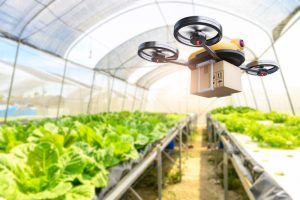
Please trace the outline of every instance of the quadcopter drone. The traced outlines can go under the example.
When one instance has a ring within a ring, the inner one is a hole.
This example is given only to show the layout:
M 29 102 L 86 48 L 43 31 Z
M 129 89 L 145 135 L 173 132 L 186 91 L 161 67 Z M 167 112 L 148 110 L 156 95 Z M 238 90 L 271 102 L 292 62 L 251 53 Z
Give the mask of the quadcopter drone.
M 146 42 L 139 45 L 138 50 L 138 55 L 145 60 L 157 63 L 172 63 L 187 66 L 192 70 L 200 66 L 200 64 L 211 60 L 216 62 L 225 61 L 243 70 L 250 75 L 265 76 L 276 72 L 279 68 L 277 64 L 271 61 L 253 61 L 244 66 L 241 65 L 245 62 L 244 47 L 245 45 L 243 40 L 235 39 L 228 42 L 219 42 L 222 38 L 222 26 L 216 21 L 207 17 L 197 16 L 191 16 L 182 19 L 177 22 L 174 27 L 174 36 L 177 41 L 185 45 L 193 47 L 199 47 L 200 49 L 190 55 L 187 62 L 177 61 L 179 53 L 177 49 L 167 44 L 164 44 L 153 41 Z

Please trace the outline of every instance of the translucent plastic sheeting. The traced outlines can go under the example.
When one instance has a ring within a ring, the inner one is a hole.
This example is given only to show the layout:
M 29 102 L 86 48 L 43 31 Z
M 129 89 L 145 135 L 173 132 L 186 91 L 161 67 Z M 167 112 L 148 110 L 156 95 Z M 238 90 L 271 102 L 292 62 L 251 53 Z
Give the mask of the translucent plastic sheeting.
M 131 0 L 123 1 L 117 1 L 105 0 L 100 3 L 96 0 L 87 0 L 83 1 L 79 0 L 70 0 L 66 1 L 60 0 L 55 1 L 51 0 L 42 1 L 32 0 L 23 1 L 19 0 L 11 0 L 9 1 L 3 1 L 0 8 L 1 24 L 0 29 L 8 35 L 17 38 L 21 37 L 23 41 L 39 48 L 59 55 L 63 55 L 71 43 L 80 35 L 100 20 L 105 18 L 125 7 L 130 5 L 136 1 Z M 26 26 L 26 29 L 22 29 Z
M 144 87 L 148 88 L 157 81 L 170 73 L 172 73 L 183 69 L 189 69 L 186 67 L 180 66 L 173 64 L 166 64 L 161 66 L 160 66 L 153 70 L 147 73 L 138 80 L 136 84 L 142 87 Z
M 92 83 L 94 70 L 83 68 L 75 65 L 71 63 L 68 63 L 66 69 L 65 80 L 70 81 L 71 81 L 71 84 L 69 84 L 65 83 L 63 87 L 62 97 L 61 102 L 59 113 L 61 115 L 73 115 L 83 113 L 87 113 L 88 106 L 90 98 L 91 87 Z
M 245 106 L 252 107 L 252 108 L 256 108 L 256 100 L 254 95 L 251 90 L 251 88 L 248 77 L 249 75 L 245 73 L 243 73 L 241 77 L 242 87 L 242 91 L 243 92 L 239 93 L 241 98 L 245 102 Z
M 266 92 L 269 98 L 270 104 L 272 110 L 292 114 L 292 112 L 288 99 L 287 93 L 283 83 L 283 80 L 281 74 L 282 72 L 284 76 L 285 69 L 289 70 L 288 69 L 292 66 L 287 66 L 285 67 L 280 65 L 280 70 L 282 70 L 283 71 L 278 71 L 275 73 L 271 75 L 262 78 L 266 89 Z M 266 60 L 272 60 L 276 61 L 276 58 L 274 52 L 272 48 L 270 48 L 261 58 L 261 59 Z M 265 98 L 265 102 L 267 102 L 266 100 Z M 281 64 L 281 62 L 278 63 Z
M 299 50 L 300 42 L 298 38 L 300 34 L 300 21 L 298 20 L 294 26 L 290 29 L 281 37 L 279 39 L 275 44 L 275 46 L 280 64 L 282 72 L 286 81 L 291 98 L 296 114 L 299 115 L 300 113 L 300 97 L 299 93 L 300 89 L 299 78 L 300 71 L 299 62 L 298 57 L 299 59 Z
M 110 101 L 110 111 L 121 111 L 122 109 L 123 101 L 125 97 L 124 94 L 126 88 L 125 88 L 126 86 L 125 82 L 117 79 L 114 79 L 113 81 L 112 92 Z
M 140 20 L 151 14 L 152 20 L 148 20 L 144 23 L 147 29 L 151 29 L 152 21 L 156 21 L 156 27 L 158 22 L 165 21 L 160 18 L 155 18 L 162 13 L 165 19 L 169 16 L 191 15 L 191 13 L 198 14 L 197 8 L 201 8 L 201 13 L 206 13 L 210 8 L 213 12 L 224 11 L 239 16 L 244 16 L 254 21 L 259 21 L 270 33 L 275 26 L 298 6 L 299 2 L 295 0 L 285 1 L 266 0 L 262 2 L 257 0 L 252 0 L 245 3 L 243 2 L 214 0 L 209 2 L 205 1 L 156 1 L 150 0 L 138 1 L 134 0 L 118 1 L 105 0 L 100 2 L 96 0 L 71 0 L 67 1 L 59 0 L 27 0 L 26 2 L 18 0 L 3 1 L 0 3 L 0 20 L 1 18 L 0 28 L 1 32 L 7 36 L 18 39 L 21 38 L 24 42 L 43 50 L 62 56 L 74 41 L 88 30 L 100 26 L 106 27 L 110 32 L 111 36 L 117 40 L 124 41 L 130 37 L 130 32 L 138 32 L 143 29 L 140 25 L 135 23 L 138 15 Z M 118 27 L 114 28 L 114 24 L 111 19 L 117 18 L 117 16 L 122 16 L 121 19 L 128 24 L 129 20 L 134 27 L 130 27 L 120 35 L 118 28 L 120 24 L 117 24 Z M 127 15 L 130 10 L 139 10 L 130 17 Z M 171 6 L 177 4 L 181 4 L 182 9 L 178 10 Z M 157 9 L 157 5 L 162 6 L 161 10 Z M 149 11 L 144 10 L 149 6 Z M 111 48 L 117 47 L 112 44 Z M 172 12 L 171 15 L 167 12 Z
M 248 77 L 250 80 L 250 84 L 252 85 L 253 89 L 253 94 L 255 97 L 257 105 L 257 109 L 268 112 L 269 110 L 267 99 L 266 95 L 265 94 L 263 86 L 261 81 L 262 81 L 260 76 L 256 76 L 250 75 Z
M 108 23 L 103 24 L 99 23 L 88 35 L 90 37 L 84 38 L 78 42 L 78 47 L 75 45 L 71 52 L 81 52 L 84 42 L 91 49 L 90 41 L 92 37 L 95 41 L 93 44 L 97 45 L 98 41 L 102 41 L 102 45 L 107 49 L 97 53 L 100 59 L 106 55 L 111 50 L 117 50 L 122 43 L 130 38 L 153 29 L 160 26 L 170 25 L 171 27 L 165 34 L 168 38 L 162 41 L 174 41 L 172 34 L 173 30 L 172 27 L 180 18 L 196 14 L 211 17 L 217 20 L 223 25 L 223 34 L 229 38 L 241 38 L 245 40 L 247 46 L 254 52 L 259 55 L 271 44 L 271 29 L 266 28 L 273 26 L 278 18 L 270 23 L 268 22 L 268 27 L 263 23 L 264 19 L 259 18 L 257 13 L 255 18 L 252 12 L 252 18 L 244 14 L 243 10 L 250 10 L 255 13 L 257 8 L 254 4 L 255 9 L 251 9 L 251 6 L 244 7 L 243 3 L 231 5 L 234 9 L 229 9 L 227 3 L 217 1 L 213 4 L 201 1 L 197 2 L 189 1 L 150 1 L 141 6 L 133 7 L 127 10 L 125 8 L 118 16 L 109 19 Z M 262 4 L 258 2 L 262 9 L 266 9 L 269 11 L 262 14 L 271 13 L 273 9 L 279 12 L 277 8 L 272 7 L 286 6 L 288 8 L 281 11 L 283 17 L 296 8 L 298 2 L 291 2 L 287 5 L 278 2 L 274 4 L 270 1 Z M 160 41 L 159 35 L 148 33 L 149 40 L 156 36 L 155 40 Z M 130 44 L 134 47 L 127 46 L 129 54 L 132 48 L 137 48 L 133 40 Z M 119 34 L 120 30 L 120 24 L 127 24 L 126 28 L 122 28 L 122 34 Z M 115 54 L 114 60 L 118 59 L 116 56 L 122 56 L 123 53 Z M 80 53 L 74 53 L 76 56 Z
M 19 51 L 15 74 L 12 84 L 12 91 L 9 106 L 14 107 L 16 111 L 12 113 L 8 112 L 8 117 L 31 116 L 48 116 L 52 117 L 56 116 L 58 103 L 59 99 L 62 79 L 64 62 L 60 59 L 54 57 L 48 54 L 38 51 L 32 51 L 32 49 L 27 46 L 21 45 Z M 14 63 L 9 63 L 11 68 L 13 68 Z
M 135 93 L 136 87 L 132 85 L 127 84 L 129 85 L 127 85 L 126 93 L 126 97 L 124 105 L 124 110 L 131 111 L 135 100 L 135 95 L 134 97 Z
M 5 112 L 7 104 L 8 93 L 12 74 L 12 69 L 11 64 L 14 60 L 15 55 L 16 51 L 16 47 L 14 43 L 8 40 L 0 38 L 0 46 L 4 48 L 0 48 L 0 59 L 1 57 L 0 66 L 0 121 L 4 121 Z
M 91 105 L 90 109 L 90 113 L 96 113 L 103 112 L 107 111 L 108 105 L 109 89 L 108 84 L 109 86 L 110 77 L 107 77 L 107 76 L 97 72 L 95 78 L 93 90 L 92 95 Z
M 151 63 L 140 58 L 137 54 L 137 49 L 140 44 L 146 41 L 156 41 L 165 42 L 170 44 L 178 48 L 180 52 L 179 55 L 179 59 L 183 62 L 187 62 L 188 56 L 192 53 L 198 49 L 185 46 L 174 42 L 174 37 L 170 33 L 170 29 L 173 33 L 173 26 L 163 26 L 146 32 L 139 35 L 123 43 L 113 50 L 106 55 L 97 63 L 96 68 L 103 70 L 120 78 L 130 80 L 130 82 L 135 83 L 140 77 L 146 76 L 143 81 L 139 81 L 139 85 L 142 87 L 149 87 L 150 85 L 144 84 L 141 82 L 147 82 L 148 73 L 151 71 L 151 67 L 154 71 L 154 69 L 164 66 L 164 64 Z M 245 48 L 246 60 L 253 60 L 255 57 L 252 50 Z M 162 77 L 158 70 L 157 73 L 151 75 Z M 224 40 L 228 40 L 231 38 L 224 36 Z
M 170 35 L 167 30 L 171 27 L 160 27 L 139 35 L 123 43 L 103 57 L 96 65 L 96 69 L 101 69 L 109 73 L 119 77 L 123 79 L 128 79 L 131 74 L 138 69 L 144 65 L 149 66 L 149 62 L 142 60 L 137 54 L 137 49 L 140 44 L 146 41 L 156 41 L 154 40 L 165 42 L 170 42 Z M 154 66 L 155 63 L 152 62 L 150 66 Z
M 136 88 L 136 93 L 135 97 L 136 97 L 133 105 L 133 109 L 132 109 L 133 111 L 140 110 L 141 110 L 141 105 L 143 98 L 143 90 L 145 89 L 137 87 Z

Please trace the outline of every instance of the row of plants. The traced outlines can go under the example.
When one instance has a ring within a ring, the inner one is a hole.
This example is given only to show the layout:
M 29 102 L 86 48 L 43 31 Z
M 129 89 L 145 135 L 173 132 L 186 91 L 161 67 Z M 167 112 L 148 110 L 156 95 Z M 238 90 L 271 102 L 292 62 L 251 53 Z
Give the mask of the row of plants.
M 128 112 L 121 112 L 117 113 L 105 113 L 90 115 L 68 116 L 63 117 L 58 120 L 51 119 L 33 120 L 25 124 L 16 121 L 10 122 L 0 127 L 0 199 L 20 199 L 24 200 L 31 199 L 69 199 L 92 199 L 96 191 L 106 186 L 108 181 L 108 172 L 111 167 L 132 159 L 137 159 L 139 156 L 139 151 L 145 148 L 149 144 L 151 144 L 161 139 L 167 134 L 169 129 L 175 125 L 186 116 L 182 115 L 154 113 Z
M 251 137 L 255 141 L 262 147 L 281 148 L 288 149 L 292 149 L 300 147 L 300 116 L 289 116 L 291 115 L 275 112 L 271 112 L 267 113 L 260 111 L 247 107 L 236 107 L 228 106 L 224 107 L 215 109 L 210 112 L 213 116 L 213 118 L 225 124 L 228 131 L 235 132 L 247 135 Z

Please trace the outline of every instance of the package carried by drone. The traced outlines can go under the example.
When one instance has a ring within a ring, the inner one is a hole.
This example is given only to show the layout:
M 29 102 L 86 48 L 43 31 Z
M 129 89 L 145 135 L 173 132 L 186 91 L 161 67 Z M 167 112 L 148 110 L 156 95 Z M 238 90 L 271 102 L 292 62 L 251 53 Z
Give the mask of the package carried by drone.
M 225 61 L 221 61 L 217 62 L 211 60 L 206 62 L 198 64 L 195 69 L 191 69 L 191 82 L 190 93 L 196 95 L 206 97 L 221 97 L 230 95 L 234 93 L 241 92 L 242 88 L 241 87 L 241 71 L 235 66 Z

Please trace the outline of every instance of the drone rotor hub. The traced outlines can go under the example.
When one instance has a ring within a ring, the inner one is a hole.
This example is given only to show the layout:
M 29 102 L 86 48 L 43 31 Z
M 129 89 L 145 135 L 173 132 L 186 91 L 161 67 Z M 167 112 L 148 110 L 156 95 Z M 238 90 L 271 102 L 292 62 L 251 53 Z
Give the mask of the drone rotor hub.
M 197 31 L 199 32 L 195 32 L 191 35 L 190 40 L 191 43 L 196 46 L 201 46 L 206 43 L 206 35 L 204 33 Z

